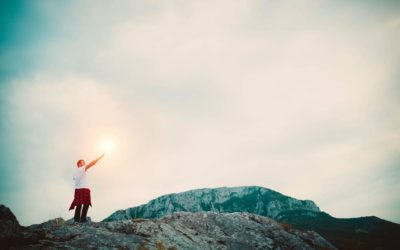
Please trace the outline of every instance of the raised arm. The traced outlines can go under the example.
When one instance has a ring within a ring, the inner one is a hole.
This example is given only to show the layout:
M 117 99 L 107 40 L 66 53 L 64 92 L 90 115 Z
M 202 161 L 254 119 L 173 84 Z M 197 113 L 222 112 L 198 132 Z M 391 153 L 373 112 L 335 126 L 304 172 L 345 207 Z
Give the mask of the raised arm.
M 85 171 L 86 171 L 91 167 L 95 165 L 100 159 L 104 157 L 105 154 L 103 153 L 101 156 L 91 162 L 85 166 Z

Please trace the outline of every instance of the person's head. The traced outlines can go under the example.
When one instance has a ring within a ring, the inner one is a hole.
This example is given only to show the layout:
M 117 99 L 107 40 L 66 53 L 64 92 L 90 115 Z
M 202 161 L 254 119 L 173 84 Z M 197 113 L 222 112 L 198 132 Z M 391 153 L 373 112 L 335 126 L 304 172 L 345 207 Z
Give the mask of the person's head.
M 85 165 L 85 161 L 82 159 L 81 159 L 77 161 L 77 167 L 81 167 Z

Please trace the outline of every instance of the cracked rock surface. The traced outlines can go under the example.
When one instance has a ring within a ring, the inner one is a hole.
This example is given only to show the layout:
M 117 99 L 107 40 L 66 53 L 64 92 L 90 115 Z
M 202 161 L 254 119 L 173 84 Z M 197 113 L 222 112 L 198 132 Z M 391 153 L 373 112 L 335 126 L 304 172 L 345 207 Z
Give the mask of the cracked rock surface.
M 91 222 L 82 224 L 57 218 L 44 223 L 22 228 L 13 216 L 8 215 L 7 224 L 1 219 L 0 244 L 2 248 L 17 249 L 131 249 L 251 249 L 337 249 L 318 234 L 312 231 L 302 231 L 294 229 L 287 225 L 278 223 L 271 219 L 261 216 L 243 212 L 231 213 L 201 212 L 196 213 L 179 212 L 157 219 L 136 219 L 107 222 Z

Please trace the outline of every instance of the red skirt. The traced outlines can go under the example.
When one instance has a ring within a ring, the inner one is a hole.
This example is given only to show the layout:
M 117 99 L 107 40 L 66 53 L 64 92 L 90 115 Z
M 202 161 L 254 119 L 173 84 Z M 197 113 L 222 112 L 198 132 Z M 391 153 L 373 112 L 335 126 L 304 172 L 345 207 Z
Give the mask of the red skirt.
M 90 189 L 86 188 L 81 188 L 79 189 L 75 189 L 74 198 L 74 199 L 71 204 L 69 210 L 71 210 L 75 208 L 75 206 L 79 205 L 84 204 L 92 206 L 91 201 Z

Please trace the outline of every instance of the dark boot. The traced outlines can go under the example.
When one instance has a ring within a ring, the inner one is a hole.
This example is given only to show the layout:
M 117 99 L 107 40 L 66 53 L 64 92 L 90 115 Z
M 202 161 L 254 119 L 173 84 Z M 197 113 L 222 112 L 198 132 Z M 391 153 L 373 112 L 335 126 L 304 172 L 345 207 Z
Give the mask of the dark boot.
M 80 221 L 81 211 L 82 205 L 80 204 L 76 206 L 75 211 L 74 220 L 75 222 L 79 222 Z
M 81 218 L 80 217 L 80 222 L 81 222 L 85 223 L 87 220 L 87 218 L 86 218 L 89 206 L 89 204 L 84 204 L 83 206 Z

